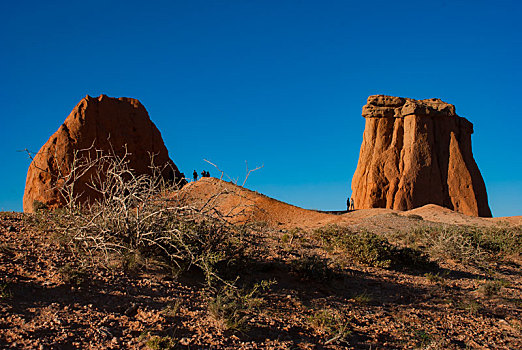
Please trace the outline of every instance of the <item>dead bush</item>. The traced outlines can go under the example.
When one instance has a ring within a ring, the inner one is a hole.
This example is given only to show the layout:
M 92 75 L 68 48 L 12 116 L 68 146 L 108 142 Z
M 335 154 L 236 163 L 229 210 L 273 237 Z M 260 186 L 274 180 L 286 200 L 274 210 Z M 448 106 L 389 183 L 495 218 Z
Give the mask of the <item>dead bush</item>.
M 201 210 L 185 203 L 178 193 L 176 184 L 167 181 L 162 177 L 163 169 L 156 168 L 151 155 L 150 175 L 136 175 L 130 167 L 126 153 L 120 157 L 113 152 L 96 151 L 96 156 L 83 157 L 76 153 L 71 172 L 62 175 L 59 190 L 65 202 L 64 208 L 53 211 L 38 211 L 38 215 L 45 212 L 45 223 L 52 222 L 53 227 L 60 235 L 64 244 L 87 263 L 108 266 L 116 258 L 124 262 L 129 269 L 134 269 L 144 260 L 155 260 L 164 265 L 166 264 L 179 271 L 184 271 L 194 266 L 200 268 L 204 273 L 208 283 L 220 278 L 218 271 L 242 257 L 243 248 L 242 241 L 237 233 L 238 228 L 229 224 L 223 218 L 209 210 Z M 83 194 L 75 192 L 75 184 L 79 181 L 85 184 L 97 194 L 90 201 L 80 200 Z
M 441 261 L 441 260 L 450 259 L 466 264 L 476 265 L 480 266 L 488 263 L 488 261 L 495 260 L 511 254 L 520 255 L 522 252 L 522 227 L 481 227 L 459 226 L 439 226 L 437 227 L 425 227 L 413 230 L 408 235 L 407 240 L 418 247 L 424 247 L 432 258 Z

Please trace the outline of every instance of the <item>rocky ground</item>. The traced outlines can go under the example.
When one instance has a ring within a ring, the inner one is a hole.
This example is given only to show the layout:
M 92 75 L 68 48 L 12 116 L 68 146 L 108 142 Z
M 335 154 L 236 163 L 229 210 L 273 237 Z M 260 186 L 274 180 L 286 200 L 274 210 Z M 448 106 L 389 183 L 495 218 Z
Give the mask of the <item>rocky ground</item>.
M 247 261 L 229 277 L 228 281 L 235 281 L 232 288 L 220 283 L 209 288 L 200 270 L 194 268 L 178 275 L 151 261 L 145 261 L 136 269 L 82 267 L 81 259 L 63 244 L 59 236 L 32 215 L 0 212 L 0 347 L 10 349 L 108 349 L 131 348 L 170 349 L 416 349 L 522 349 L 522 287 L 520 254 L 490 256 L 482 261 L 437 258 L 438 267 L 415 266 L 383 267 L 368 266 L 318 239 L 317 233 L 302 227 L 291 230 L 258 225 L 252 245 L 259 246 L 257 257 Z M 408 240 L 407 233 L 413 228 L 441 225 L 418 218 L 386 213 L 352 222 L 352 230 L 357 231 L 358 225 L 379 234 L 398 246 Z

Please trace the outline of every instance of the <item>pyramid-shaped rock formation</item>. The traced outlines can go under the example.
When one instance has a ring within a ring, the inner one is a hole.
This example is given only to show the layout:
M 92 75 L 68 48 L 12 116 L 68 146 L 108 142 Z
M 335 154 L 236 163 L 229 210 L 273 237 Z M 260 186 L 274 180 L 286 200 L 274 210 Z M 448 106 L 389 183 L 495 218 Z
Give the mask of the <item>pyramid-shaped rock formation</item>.
M 356 208 L 389 208 L 399 210 L 408 210 L 428 204 L 437 204 L 468 215 L 491 217 L 491 212 L 488 203 L 485 184 L 472 154 L 471 139 L 474 125 L 464 118 L 456 115 L 454 106 L 437 99 L 418 100 L 382 95 L 369 96 L 362 113 L 366 121 L 358 165 L 352 181 L 352 192 Z
M 89 153 L 101 150 L 107 153 L 113 152 L 119 156 L 123 156 L 126 150 L 128 154 L 129 166 L 137 175 L 150 174 L 151 154 L 154 154 L 154 164 L 162 170 L 163 177 L 172 181 L 179 181 L 182 177 L 177 167 L 170 158 L 160 133 L 155 124 L 151 121 L 145 108 L 138 100 L 130 98 L 112 98 L 102 95 L 97 98 L 88 96 L 81 100 L 59 128 L 42 147 L 33 159 L 29 167 L 23 201 L 24 212 L 34 212 L 34 202 L 38 201 L 51 208 L 62 206 L 64 201 L 58 189 L 61 176 L 70 173 L 73 158 L 75 151 L 90 149 Z M 82 178 L 75 185 L 75 194 L 82 194 L 81 200 L 88 201 L 96 197 L 96 193 L 85 184 L 89 179 Z

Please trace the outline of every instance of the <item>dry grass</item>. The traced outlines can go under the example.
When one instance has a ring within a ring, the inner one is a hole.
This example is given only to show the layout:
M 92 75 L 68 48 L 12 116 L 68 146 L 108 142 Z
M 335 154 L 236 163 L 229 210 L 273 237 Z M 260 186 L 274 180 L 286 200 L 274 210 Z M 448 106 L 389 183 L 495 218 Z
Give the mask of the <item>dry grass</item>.
M 326 333 L 329 338 L 325 343 L 325 345 L 332 343 L 342 343 L 351 335 L 350 324 L 350 320 L 338 310 L 334 309 L 321 309 L 313 312 L 313 314 L 308 318 L 311 326 L 321 332 Z
M 522 227 L 511 227 L 507 226 L 489 227 L 448 226 L 426 227 L 421 227 L 404 234 L 399 234 L 402 238 L 403 243 L 413 247 L 426 250 L 431 258 L 438 261 L 453 260 L 464 264 L 480 266 L 485 266 L 489 263 L 510 255 L 519 256 L 522 254 Z

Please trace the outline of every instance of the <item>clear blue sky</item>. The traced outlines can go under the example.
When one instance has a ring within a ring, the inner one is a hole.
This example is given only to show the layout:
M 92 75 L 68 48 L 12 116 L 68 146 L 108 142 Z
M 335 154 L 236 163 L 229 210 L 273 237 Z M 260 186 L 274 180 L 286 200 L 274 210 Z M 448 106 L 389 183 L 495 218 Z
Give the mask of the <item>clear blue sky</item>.
M 264 163 L 263 169 L 251 175 L 247 187 L 295 205 L 328 210 L 343 209 L 358 158 L 364 126 L 361 109 L 370 94 L 386 94 L 419 99 L 437 97 L 456 105 L 457 113 L 474 123 L 473 148 L 475 158 L 485 180 L 493 216 L 522 215 L 521 96 L 522 68 L 522 1 L 516 1 L 270 1 L 266 0 L 188 1 L 3 1 L 0 7 L 0 120 L 1 124 L 0 153 L 0 210 L 20 211 L 29 159 L 17 150 L 27 148 L 36 152 L 57 129 L 80 99 L 86 95 L 139 98 L 161 132 L 173 160 L 188 175 L 194 169 L 215 171 L 203 162 L 204 157 L 216 163 L 234 177 L 244 178 L 245 159 L 253 167 Z

